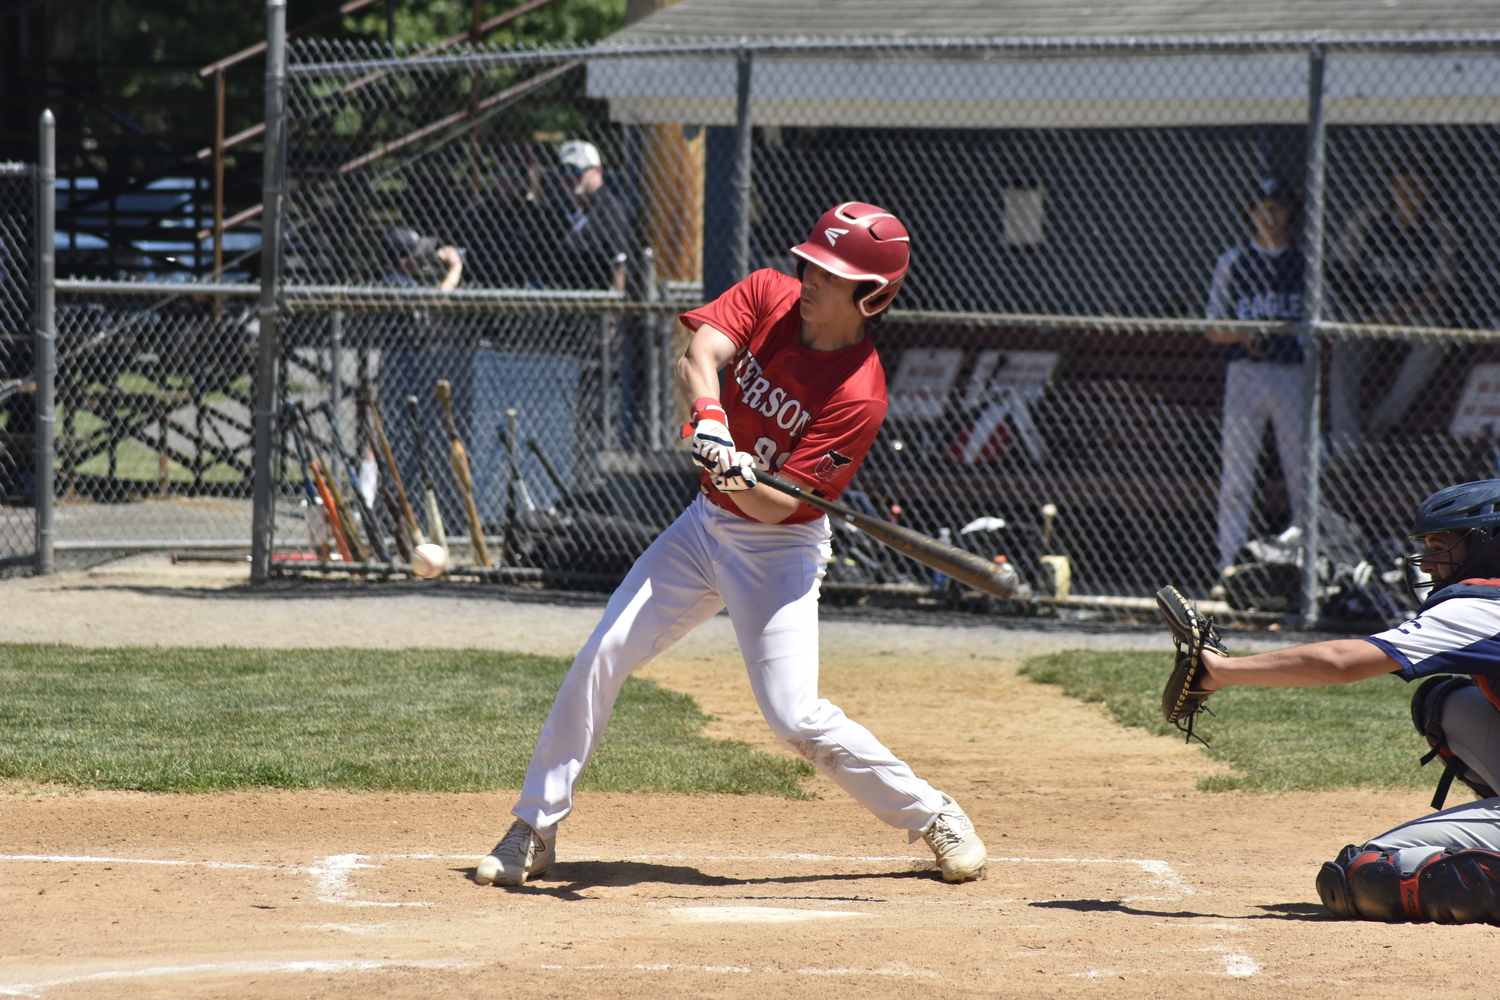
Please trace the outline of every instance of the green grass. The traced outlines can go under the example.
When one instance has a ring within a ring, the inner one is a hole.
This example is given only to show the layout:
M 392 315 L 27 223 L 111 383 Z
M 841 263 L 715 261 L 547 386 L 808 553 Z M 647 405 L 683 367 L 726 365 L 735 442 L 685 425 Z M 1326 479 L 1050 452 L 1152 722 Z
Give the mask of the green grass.
M 1240 687 L 1216 693 L 1208 704 L 1218 718 L 1200 714 L 1197 729 L 1210 743 L 1205 753 L 1232 766 L 1234 774 L 1204 778 L 1197 784 L 1204 790 L 1240 789 L 1259 792 L 1353 788 L 1432 788 L 1440 775 L 1435 766 L 1419 769 L 1418 758 L 1430 748 L 1412 727 L 1409 708 L 1412 686 L 1390 675 L 1349 685 L 1301 689 Z M 1064 693 L 1089 703 L 1103 702 L 1118 722 L 1160 734 L 1177 735 L 1175 727 L 1163 721 L 1160 711 L 1161 692 L 1174 662 L 1171 653 L 1067 651 L 1029 660 L 1020 671 L 1036 682 L 1061 685 Z
M 95 788 L 198 792 L 254 787 L 469 791 L 519 787 L 528 758 L 569 662 L 564 659 L 472 650 L 294 650 L 107 648 L 0 644 L 0 779 Z M 808 797 L 801 783 L 813 770 L 799 759 L 769 755 L 740 742 L 705 738 L 699 732 L 709 719 L 692 698 L 634 677 L 626 682 L 599 750 L 584 776 L 581 787 L 598 791 L 723 792 Z

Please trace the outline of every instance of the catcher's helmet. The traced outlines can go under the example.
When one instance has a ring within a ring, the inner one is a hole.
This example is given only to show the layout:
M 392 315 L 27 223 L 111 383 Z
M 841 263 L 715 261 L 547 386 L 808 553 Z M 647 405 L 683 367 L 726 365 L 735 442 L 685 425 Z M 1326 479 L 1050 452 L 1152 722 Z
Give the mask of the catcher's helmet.
M 1489 479 L 1444 488 L 1431 495 L 1420 504 L 1414 517 L 1410 536 L 1416 540 L 1440 532 L 1455 533 L 1468 544 L 1463 562 L 1445 580 L 1460 580 L 1478 577 L 1491 577 L 1500 572 L 1500 497 L 1500 479 Z M 1418 564 L 1423 557 L 1419 554 L 1413 561 Z
M 856 303 L 865 317 L 873 316 L 889 305 L 903 281 L 909 265 L 909 238 L 906 228 L 894 215 L 879 207 L 862 202 L 845 202 L 826 212 L 815 224 L 807 241 L 792 248 L 790 252 L 843 278 L 873 285 Z

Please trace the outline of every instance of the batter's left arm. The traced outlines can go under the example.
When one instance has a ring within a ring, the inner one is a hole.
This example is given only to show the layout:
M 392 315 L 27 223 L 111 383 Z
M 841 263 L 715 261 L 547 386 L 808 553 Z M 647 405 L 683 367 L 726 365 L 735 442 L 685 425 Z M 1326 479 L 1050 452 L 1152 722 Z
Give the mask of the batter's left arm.
M 695 331 L 676 367 L 676 381 L 680 394 L 690 407 L 698 400 L 705 397 L 717 400 L 720 396 L 719 372 L 733 361 L 738 349 L 727 335 L 705 323 Z M 801 505 L 797 499 L 771 490 L 753 488 L 735 492 L 735 503 L 745 514 L 764 523 L 781 523 Z M 805 488 L 812 487 L 799 482 Z

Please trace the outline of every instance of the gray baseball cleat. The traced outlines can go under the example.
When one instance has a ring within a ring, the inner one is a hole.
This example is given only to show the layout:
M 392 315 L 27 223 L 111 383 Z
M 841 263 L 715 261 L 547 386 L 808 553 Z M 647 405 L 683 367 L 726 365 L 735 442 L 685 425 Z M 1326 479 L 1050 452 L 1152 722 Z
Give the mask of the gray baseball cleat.
M 523 885 L 528 878 L 545 872 L 555 861 L 555 838 L 543 839 L 524 821 L 517 819 L 491 853 L 480 861 L 475 872 L 475 881 L 481 885 Z
M 934 853 L 943 879 L 951 883 L 982 877 L 987 857 L 986 847 L 977 835 L 972 823 L 959 805 L 947 793 L 941 793 L 944 805 L 938 816 L 922 836 Z

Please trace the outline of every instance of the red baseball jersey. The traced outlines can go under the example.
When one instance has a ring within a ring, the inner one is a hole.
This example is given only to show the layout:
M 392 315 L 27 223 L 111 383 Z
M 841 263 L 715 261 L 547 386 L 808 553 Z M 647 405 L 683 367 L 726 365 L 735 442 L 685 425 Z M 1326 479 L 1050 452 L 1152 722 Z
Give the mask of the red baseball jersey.
M 722 401 L 737 450 L 753 453 L 760 468 L 784 472 L 834 500 L 846 489 L 872 444 L 888 410 L 884 371 L 868 333 L 859 344 L 836 351 L 816 351 L 801 347 L 800 280 L 766 268 L 752 274 L 711 303 L 681 315 L 681 322 L 692 331 L 707 324 L 730 338 L 739 349 L 724 383 Z M 803 503 L 781 524 L 805 523 L 823 516 L 817 509 Z M 714 503 L 747 519 L 731 495 L 710 488 L 705 492 Z

